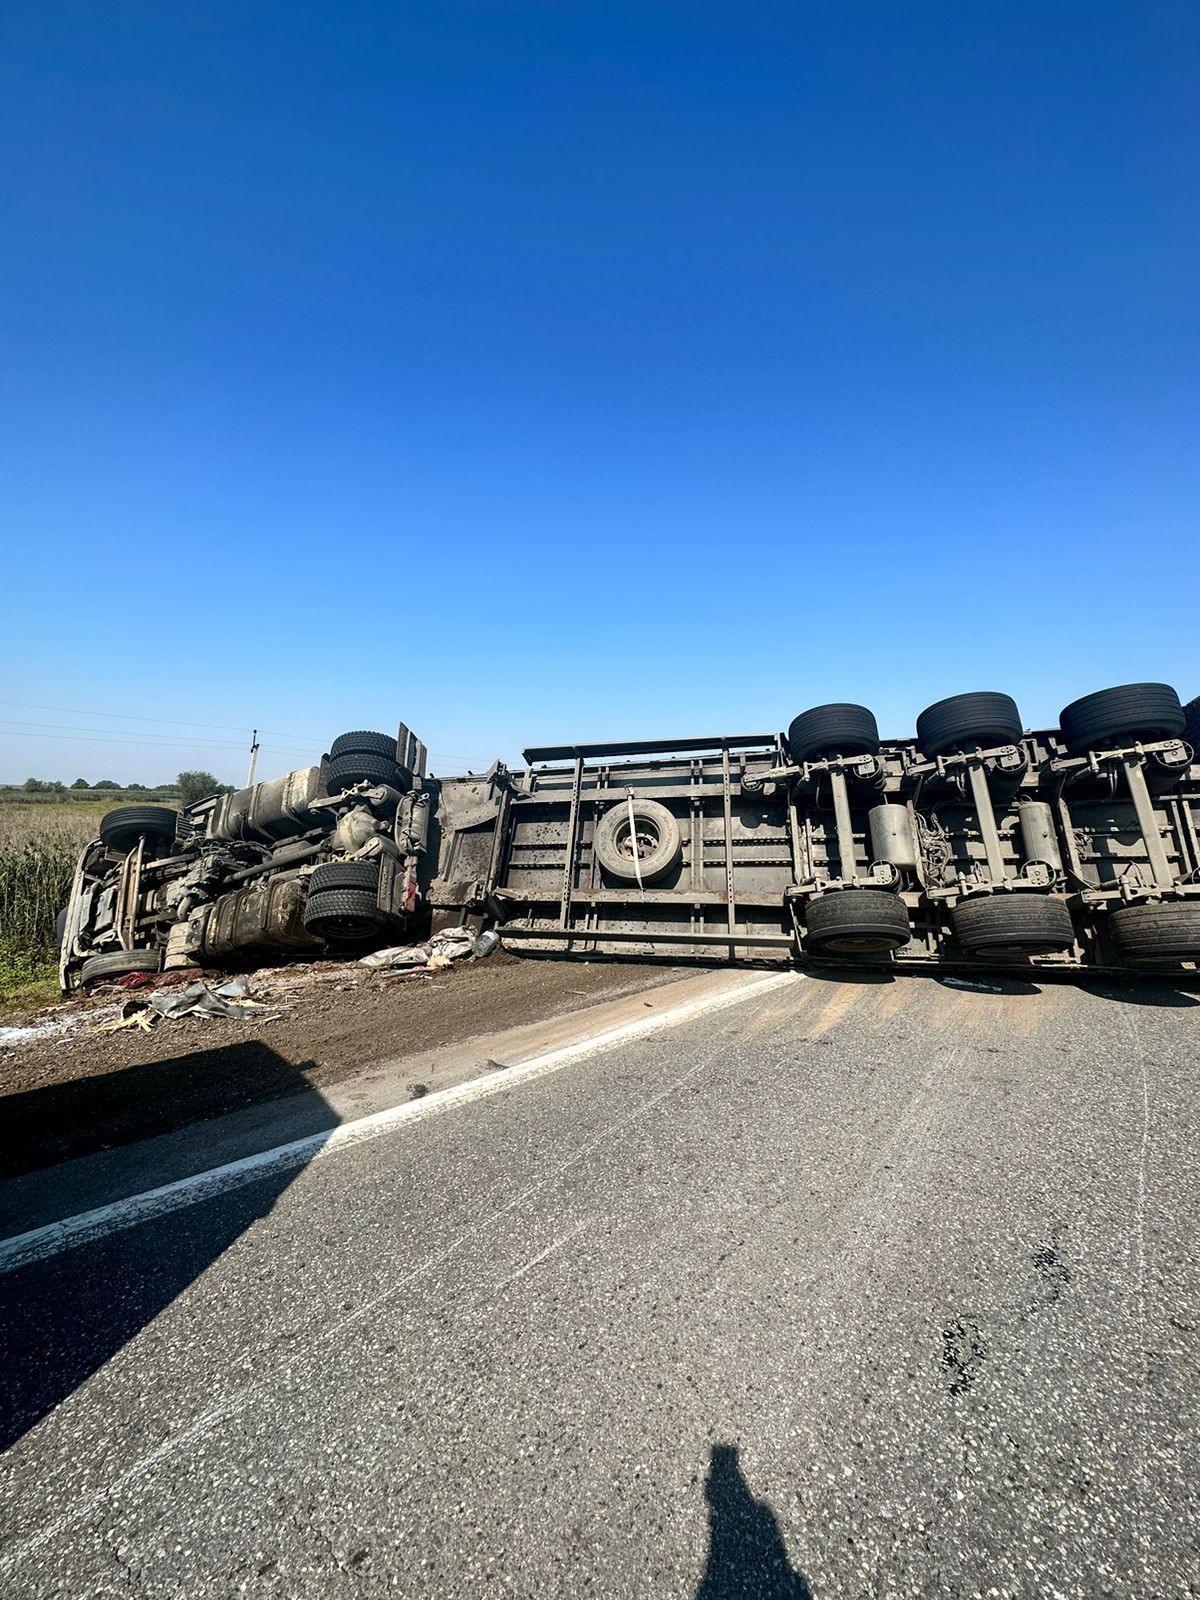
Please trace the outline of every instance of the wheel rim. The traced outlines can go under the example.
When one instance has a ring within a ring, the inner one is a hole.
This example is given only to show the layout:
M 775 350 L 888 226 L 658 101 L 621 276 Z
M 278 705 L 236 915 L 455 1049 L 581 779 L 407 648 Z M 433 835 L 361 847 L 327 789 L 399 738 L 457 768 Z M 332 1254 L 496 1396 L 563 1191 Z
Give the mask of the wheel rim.
M 613 834 L 613 847 L 620 856 L 631 863 L 636 859 L 640 863 L 647 861 L 659 847 L 661 838 L 655 825 L 647 819 L 639 817 L 636 821 L 636 829 L 631 829 L 628 819 L 618 824 Z

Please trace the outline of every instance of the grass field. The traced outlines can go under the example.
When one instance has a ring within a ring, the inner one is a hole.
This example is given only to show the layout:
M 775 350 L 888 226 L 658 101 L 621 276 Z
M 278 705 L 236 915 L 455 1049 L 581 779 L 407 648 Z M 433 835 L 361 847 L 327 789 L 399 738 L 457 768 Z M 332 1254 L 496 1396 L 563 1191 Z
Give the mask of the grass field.
M 17 798 L 13 793 L 0 791 L 0 1006 L 13 1006 L 51 997 L 57 992 L 55 934 L 56 914 L 65 904 L 81 847 L 97 836 L 99 821 L 106 811 L 128 799 L 136 803 L 159 801 L 160 796 L 115 794 Z

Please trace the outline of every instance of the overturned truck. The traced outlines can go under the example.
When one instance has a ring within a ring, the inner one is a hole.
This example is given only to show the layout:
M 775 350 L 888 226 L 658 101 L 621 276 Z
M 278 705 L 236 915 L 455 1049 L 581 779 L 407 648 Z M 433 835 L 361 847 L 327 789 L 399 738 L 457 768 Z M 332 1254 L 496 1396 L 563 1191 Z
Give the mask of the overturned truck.
M 883 740 L 867 707 L 839 702 L 802 712 L 783 733 L 528 748 L 523 767 L 441 779 L 426 775 L 425 749 L 405 726 L 398 735 L 345 733 L 313 767 L 184 810 L 130 806 L 111 813 L 81 858 L 62 935 L 63 987 L 165 966 L 218 965 L 421 939 L 446 924 L 495 925 L 510 948 L 539 952 L 956 968 L 1012 966 L 1050 971 L 1196 969 L 1200 952 L 1200 700 L 1185 708 L 1169 685 L 1145 683 L 1098 691 L 1066 706 L 1055 730 L 1027 732 L 1012 697 L 992 691 L 955 695 L 922 711 L 913 738 Z

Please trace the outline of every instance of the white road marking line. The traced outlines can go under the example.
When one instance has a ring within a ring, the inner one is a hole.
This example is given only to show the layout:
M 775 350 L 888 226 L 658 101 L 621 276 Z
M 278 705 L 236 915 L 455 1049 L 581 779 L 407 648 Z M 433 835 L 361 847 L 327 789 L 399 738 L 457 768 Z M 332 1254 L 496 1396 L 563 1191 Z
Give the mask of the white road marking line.
M 454 1258 L 459 1251 L 614 1138 L 637 1123 L 711 1065 L 721 1047 L 719 1043 L 663 1089 L 615 1120 L 563 1161 L 533 1181 L 485 1219 L 464 1229 L 449 1245 L 340 1318 L 316 1330 L 302 1353 L 326 1343 L 366 1319 L 400 1292 Z M 236 1418 L 267 1390 L 280 1373 L 275 1371 L 252 1381 L 239 1393 L 227 1396 L 182 1430 L 130 1466 L 105 1487 L 85 1497 L 23 1541 L 6 1548 L 0 1558 L 0 1573 L 8 1572 L 80 1522 L 127 1485 L 142 1478 L 164 1461 L 203 1437 L 228 1418 Z M 704 1010 L 759 992 L 767 985 L 802 975 L 789 972 L 706 1001 Z M 676 1018 L 682 1010 L 694 1015 L 696 1002 L 661 1015 L 660 1021 Z M 629 1036 L 624 1028 L 603 1036 L 606 1041 Z M 260 1344 L 250 1355 L 258 1355 L 266 1347 Z M 284 1375 L 290 1377 L 291 1366 L 284 1368 Z M 580 1047 L 566 1047 L 576 1053 Z
M 785 972 L 715 995 L 701 996 L 660 1013 L 653 1013 L 498 1072 L 316 1133 L 0 1241 L 0 1275 L 217 1196 L 290 1167 L 298 1167 L 386 1133 L 400 1124 L 420 1121 L 449 1108 L 491 1096 L 515 1084 L 534 1080 L 586 1055 L 733 1004 L 799 979 L 803 974 Z
M 557 1239 L 496 1286 L 495 1294 L 505 1290 L 583 1231 L 589 1225 L 584 1222 Z

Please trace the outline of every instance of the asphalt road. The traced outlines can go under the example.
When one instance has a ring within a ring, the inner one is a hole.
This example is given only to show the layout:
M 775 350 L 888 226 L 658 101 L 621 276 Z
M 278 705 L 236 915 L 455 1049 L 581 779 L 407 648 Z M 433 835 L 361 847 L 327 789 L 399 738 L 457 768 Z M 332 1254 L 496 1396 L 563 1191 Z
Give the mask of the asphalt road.
M 2 1278 L 9 1432 L 0 1590 L 11 1596 L 611 1596 L 615 1597 L 1180 1596 L 1200 1593 L 1197 1352 L 1199 1335 L 1198 997 L 1159 984 L 1134 998 L 1061 986 L 992 996 L 914 978 L 875 984 L 799 978 L 758 997 L 524 1083 Z

